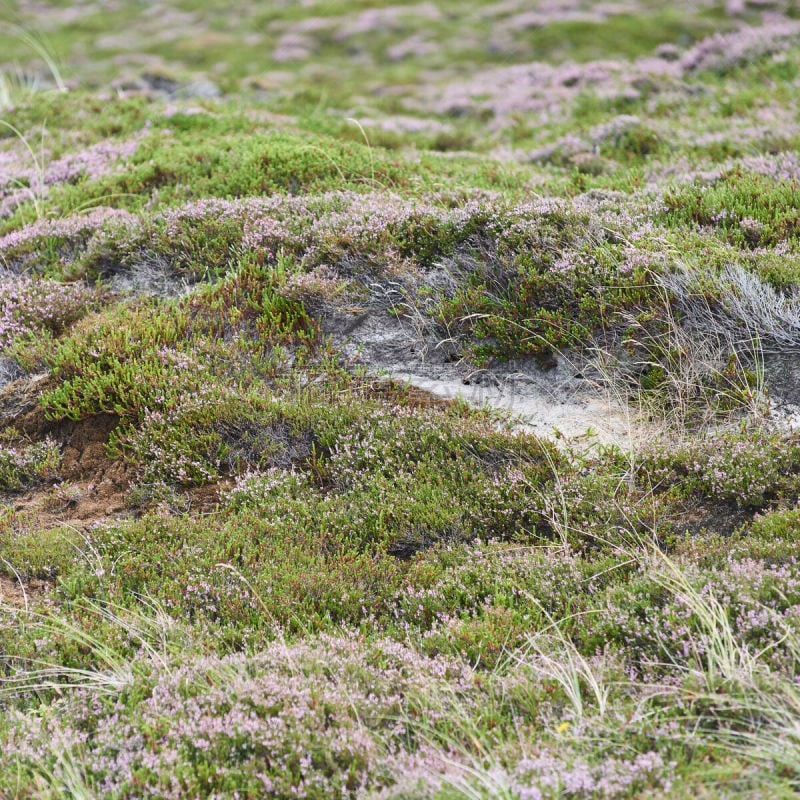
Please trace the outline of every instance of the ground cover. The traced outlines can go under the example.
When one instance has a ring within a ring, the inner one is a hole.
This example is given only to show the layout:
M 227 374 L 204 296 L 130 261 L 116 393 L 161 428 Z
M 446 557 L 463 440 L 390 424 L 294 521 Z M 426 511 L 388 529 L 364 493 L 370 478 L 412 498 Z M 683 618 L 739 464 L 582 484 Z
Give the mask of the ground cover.
M 0 14 L 0 731 L 0 797 L 286 797 L 465 798 L 794 796 L 800 783 L 798 726 L 800 470 L 798 133 L 799 25 L 793 3 L 510 3 L 502 2 L 239 4 L 192 3 L 34 4 L 19 0 Z

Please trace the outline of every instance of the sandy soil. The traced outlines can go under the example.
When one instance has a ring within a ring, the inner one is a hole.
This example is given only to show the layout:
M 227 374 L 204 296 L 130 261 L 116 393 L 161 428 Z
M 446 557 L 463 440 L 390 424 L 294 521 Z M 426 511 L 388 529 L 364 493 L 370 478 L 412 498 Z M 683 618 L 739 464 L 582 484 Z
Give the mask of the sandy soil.
M 583 441 L 587 443 L 613 444 L 625 448 L 642 439 L 645 433 L 643 426 L 637 423 L 634 417 L 586 389 L 569 394 L 555 382 L 551 391 L 533 382 L 508 381 L 494 385 L 473 385 L 469 378 L 443 380 L 402 372 L 391 373 L 393 379 L 404 382 L 444 399 L 461 399 L 477 407 L 488 407 L 511 414 L 518 427 L 542 437 L 573 443 Z
M 441 332 L 421 326 L 414 320 L 389 314 L 382 297 L 379 293 L 359 308 L 344 309 L 328 307 L 317 311 L 323 332 L 330 335 L 350 365 L 361 365 L 371 374 L 411 385 L 437 398 L 448 400 L 459 398 L 477 407 L 490 407 L 513 416 L 520 428 L 554 440 L 568 443 L 611 444 L 628 449 L 651 432 L 630 411 L 615 404 L 582 375 L 578 367 L 565 358 L 553 358 L 545 369 L 533 357 L 495 364 L 485 369 L 477 369 L 458 356 L 456 343 L 441 338 Z

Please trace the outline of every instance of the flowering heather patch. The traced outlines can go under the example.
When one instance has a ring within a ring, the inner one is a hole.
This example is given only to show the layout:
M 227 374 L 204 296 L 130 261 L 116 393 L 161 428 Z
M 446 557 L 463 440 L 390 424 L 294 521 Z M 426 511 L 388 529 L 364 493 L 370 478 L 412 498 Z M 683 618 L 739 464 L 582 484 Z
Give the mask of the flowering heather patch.
M 786 482 L 791 483 L 791 475 L 800 463 L 800 454 L 796 442 L 759 428 L 748 431 L 719 433 L 705 439 L 693 440 L 677 448 L 655 447 L 645 453 L 640 469 L 654 481 L 682 485 L 687 492 L 698 491 L 710 497 L 743 505 L 762 506 L 767 495 L 778 493 Z
M 744 247 L 775 246 L 785 242 L 795 242 L 800 236 L 800 210 L 796 180 L 784 180 L 762 172 L 745 172 L 742 168 L 735 167 L 720 176 L 710 185 L 689 185 L 665 196 L 666 210 L 665 216 L 668 221 L 679 220 L 719 230 L 729 241 Z
M 223 494 L 223 500 L 233 508 L 258 508 L 266 505 L 274 493 L 281 494 L 285 493 L 296 494 L 305 489 L 307 485 L 305 477 L 291 470 L 276 468 L 271 468 L 266 471 L 247 471 L 237 477 L 233 487 Z
M 204 411 L 211 412 L 220 401 L 208 390 L 195 393 L 181 392 L 179 408 L 168 408 L 166 413 L 156 409 L 144 409 L 140 427 L 127 436 L 123 433 L 116 437 L 117 446 L 123 443 L 126 450 L 134 454 L 135 461 L 142 465 L 141 479 L 146 483 L 167 482 L 186 485 L 207 483 L 218 478 L 220 463 L 220 441 L 211 431 L 199 431 L 199 418 Z M 193 434 L 187 437 L 187 429 Z
M 52 480 L 57 477 L 61 461 L 60 447 L 56 441 L 48 438 L 41 441 L 22 446 L 13 447 L 6 445 L 0 445 L 0 489 L 18 491 L 42 481 Z
M 315 637 L 301 644 L 273 643 L 256 656 L 193 657 L 165 670 L 137 659 L 134 673 L 143 676 L 120 694 L 98 699 L 83 690 L 60 702 L 54 715 L 44 720 L 11 714 L 9 740 L 14 745 L 1 756 L 26 785 L 41 769 L 52 770 L 57 781 L 66 781 L 77 762 L 81 780 L 106 792 L 129 798 L 135 780 L 137 796 L 184 797 L 186 790 L 212 793 L 268 791 L 273 797 L 402 797 L 432 797 L 469 771 L 473 755 L 456 740 L 437 747 L 439 732 L 448 737 L 448 714 L 459 714 L 463 720 L 479 719 L 482 703 L 498 704 L 505 714 L 516 701 L 528 712 L 532 709 L 522 696 L 514 697 L 513 676 L 483 679 L 457 658 L 421 656 L 406 646 L 381 638 L 365 644 L 357 634 Z M 541 798 L 568 791 L 575 797 L 625 797 L 633 788 L 654 785 L 669 789 L 671 767 L 660 753 L 652 751 L 617 753 L 613 748 L 599 764 L 574 754 L 572 740 L 558 743 L 541 743 L 521 759 L 514 750 L 506 754 L 507 764 L 498 760 L 489 773 L 494 783 L 508 785 L 518 797 Z M 157 734 L 159 750 L 148 753 L 145 743 Z M 174 783 L 174 769 L 181 764 L 181 783 Z M 135 690 L 141 699 L 132 704 L 126 694 Z M 424 716 L 424 727 L 418 730 L 417 716 Z M 59 741 L 58 751 L 50 745 L 54 737 Z
M 76 215 L 56 220 L 42 219 L 17 231 L 11 232 L 0 238 L 0 248 L 6 254 L 13 254 L 16 249 L 26 245 L 31 245 L 49 237 L 66 239 L 84 237 L 93 233 L 105 223 L 109 221 L 116 222 L 126 222 L 132 219 L 131 215 L 121 210 L 108 208 L 101 208 L 84 215 Z
M 716 34 L 702 41 L 689 50 L 681 59 L 679 63 L 683 70 L 690 73 L 705 70 L 720 72 L 728 71 L 768 54 L 774 53 L 790 48 L 800 32 L 800 22 L 784 18 L 758 27 L 744 26 L 738 31 L 728 34 Z
M 256 254 L 269 256 L 278 250 L 297 253 L 308 264 L 318 264 L 324 259 L 336 259 L 346 253 L 401 258 L 412 251 L 417 258 L 424 258 L 428 251 L 446 250 L 451 239 L 488 212 L 479 199 L 455 208 L 406 200 L 395 194 L 339 191 L 299 198 L 285 197 L 239 201 L 204 201 L 164 215 L 165 233 L 170 241 L 183 234 L 186 224 L 197 220 L 202 226 L 212 221 L 242 225 L 241 245 L 246 252 L 252 249 Z
M 773 155 L 762 155 L 743 159 L 741 165 L 744 170 L 770 177 L 779 183 L 784 182 L 800 182 L 800 158 L 796 153 L 787 152 Z
M 223 387 L 198 384 L 190 391 L 188 382 L 183 389 L 171 397 L 155 398 L 154 408 L 146 408 L 134 425 L 124 427 L 112 436 L 113 446 L 139 467 L 140 479 L 146 483 L 164 482 L 182 485 L 200 485 L 217 480 L 221 475 L 307 459 L 310 454 L 307 431 L 282 415 L 284 410 L 278 398 L 266 396 L 256 392 L 245 393 Z
M 635 85 L 647 80 L 668 85 L 681 76 L 680 67 L 671 61 L 653 57 L 631 62 L 605 60 L 579 64 L 568 63 L 557 66 L 541 63 L 521 64 L 487 70 L 467 82 L 452 81 L 441 89 L 428 89 L 428 95 L 419 104 L 422 109 L 444 115 L 491 113 L 494 129 L 503 129 L 514 114 L 525 113 L 542 122 L 551 122 L 581 93 L 590 91 L 607 102 L 636 100 L 640 95 Z
M 445 410 L 427 409 L 422 414 L 419 409 L 397 405 L 364 408 L 360 417 L 344 430 L 326 431 L 323 441 L 330 446 L 330 466 L 335 481 L 342 488 L 367 488 L 378 473 L 390 478 L 410 477 L 421 463 L 429 461 L 447 464 L 460 451 L 490 471 L 494 465 L 523 456 L 527 459 L 527 466 L 533 468 L 536 457 L 548 455 L 555 458 L 550 446 L 532 437 L 510 436 L 495 432 L 490 422 L 477 415 L 459 419 Z
M 70 153 L 48 164 L 44 172 L 44 185 L 72 182 L 80 178 L 88 180 L 96 180 L 114 171 L 124 169 L 126 161 L 132 158 L 139 146 L 142 137 L 138 136 L 126 141 L 110 140 L 96 143 L 76 153 Z
M 0 351 L 9 347 L 18 339 L 26 339 L 46 333 L 57 337 L 94 307 L 98 301 L 97 293 L 85 286 L 78 284 L 61 284 L 51 280 L 17 277 L 8 277 L 0 281 Z
M 693 169 L 686 158 L 670 160 L 669 172 L 664 172 L 664 165 L 655 166 L 648 173 L 648 180 L 655 190 L 662 179 L 668 176 L 674 184 L 695 183 L 705 186 L 711 186 L 738 171 L 767 177 L 778 183 L 790 183 L 800 180 L 800 161 L 793 152 L 781 152 L 774 154 L 766 154 L 726 160 L 719 163 L 712 169 Z M 730 136 L 730 130 L 723 133 L 714 134 L 713 138 L 720 140 Z
M 545 125 L 551 124 L 579 98 L 589 92 L 610 106 L 625 106 L 653 94 L 668 95 L 685 89 L 686 82 L 709 71 L 723 73 L 790 48 L 800 29 L 796 20 L 780 18 L 760 26 L 743 26 L 737 31 L 706 37 L 682 54 L 665 47 L 652 56 L 643 56 L 631 61 L 605 59 L 576 63 L 567 62 L 556 65 L 538 62 L 489 68 L 469 77 L 451 80 L 443 85 L 426 86 L 420 96 L 408 100 L 409 107 L 449 116 L 491 114 L 494 129 L 502 129 L 511 124 L 515 114 L 530 115 Z
M 764 663 L 777 673 L 791 674 L 793 659 L 780 645 L 784 637 L 797 635 L 798 618 L 797 613 L 800 587 L 797 558 L 790 557 L 781 563 L 771 564 L 768 559 L 752 559 L 735 553 L 709 569 L 683 561 L 680 566 L 686 584 L 683 590 L 675 594 L 666 593 L 656 564 L 645 564 L 624 584 L 609 587 L 603 599 L 604 606 L 590 625 L 599 640 L 620 646 L 634 675 L 650 684 L 665 680 L 674 685 L 685 679 L 692 669 L 702 670 L 703 660 L 712 657 L 714 631 L 703 627 L 708 623 L 697 612 L 697 601 L 709 601 L 723 609 L 737 643 L 763 654 Z
M 18 13 L 47 35 L 68 73 L 62 93 L 15 85 L 14 74 L 35 76 L 48 54 L 0 30 L 0 421 L 0 487 L 8 500 L 0 510 L 0 797 L 494 799 L 794 796 L 800 789 L 800 560 L 800 448 L 797 437 L 800 240 L 799 21 L 790 0 L 654 3 L 650 0 L 396 0 L 391 4 L 339 0 L 238 4 L 237 13 L 197 0 L 83 2 L 70 9 L 21 0 Z
M 429 258 L 440 250 L 445 253 L 459 233 L 484 212 L 479 200 L 454 209 L 404 200 L 396 195 L 338 191 L 302 197 L 278 196 L 237 200 L 207 199 L 165 211 L 148 220 L 140 227 L 133 225 L 100 231 L 87 245 L 83 260 L 87 267 L 103 268 L 112 258 L 124 264 L 132 264 L 151 253 L 170 258 L 176 270 L 208 275 L 211 271 L 224 272 L 235 259 L 250 255 L 262 262 L 274 262 L 278 254 L 294 255 L 310 266 L 358 251 L 360 255 L 390 264 L 413 254 L 422 259 Z M 0 239 L 0 250 L 5 245 L 11 254 L 24 243 L 38 240 L 44 235 L 67 235 L 72 232 L 89 232 L 93 227 L 79 218 L 69 218 L 59 225 L 34 225 Z
M 295 273 L 285 291 L 291 293 L 296 282 L 315 283 L 327 294 L 335 291 L 339 277 L 369 282 L 370 273 L 415 275 L 460 249 L 467 255 L 475 239 L 498 251 L 505 277 L 519 292 L 518 281 L 524 287 L 514 312 L 522 324 L 543 327 L 532 311 L 547 319 L 556 294 L 570 293 L 587 304 L 596 284 L 615 281 L 630 285 L 634 297 L 652 259 L 616 255 L 602 244 L 605 234 L 591 204 L 583 204 L 590 212 L 575 214 L 567 202 L 551 201 L 511 205 L 481 194 L 465 202 L 445 197 L 435 204 L 404 200 L 397 196 L 377 193 L 331 192 L 320 196 L 256 198 L 241 200 L 205 200 L 157 215 L 139 229 L 128 228 L 115 238 L 102 233 L 90 242 L 83 260 L 86 269 L 102 269 L 110 260 L 132 268 L 151 259 L 168 259 L 178 272 L 194 277 L 227 271 L 235 260 L 247 256 L 265 265 L 293 255 L 304 270 L 324 269 L 324 282 Z M 486 313 L 481 322 L 467 327 L 491 328 L 494 307 L 471 296 L 451 302 L 442 315 L 463 317 L 479 310 Z M 602 216 L 634 238 L 643 236 L 650 224 L 622 211 Z M 596 319 L 566 321 L 556 337 L 560 341 L 583 338 Z M 550 277 L 537 274 L 538 267 L 526 263 L 532 259 L 554 260 Z M 480 274 L 473 274 L 472 294 L 481 292 Z M 541 349 L 541 341 L 529 339 L 528 349 Z M 507 308 L 497 324 L 509 325 Z M 436 305 L 428 298 L 425 306 L 430 314 Z M 549 251 L 561 255 L 556 261 Z M 560 285 L 546 286 L 557 279 Z
M 278 41 L 272 53 L 272 60 L 279 64 L 287 62 L 307 60 L 313 53 L 314 43 L 312 39 L 306 36 L 294 33 L 285 33 Z
M 291 299 L 298 299 L 313 303 L 315 298 L 332 298 L 346 289 L 347 283 L 338 277 L 333 270 L 324 264 L 307 273 L 297 273 L 290 275 L 281 290 L 281 294 Z
M 484 364 L 491 358 L 511 358 L 524 355 L 544 356 L 552 349 L 578 347 L 603 325 L 604 315 L 624 312 L 648 295 L 649 267 L 653 262 L 645 256 L 635 259 L 617 238 L 617 234 L 599 221 L 625 228 L 634 218 L 631 214 L 590 215 L 575 205 L 550 201 L 514 208 L 507 214 L 495 214 L 487 226 L 497 237 L 496 252 L 491 260 L 478 263 L 451 296 L 443 298 L 437 311 L 439 320 L 463 336 L 473 359 Z M 649 232 L 646 226 L 637 232 L 644 238 Z
M 61 267 L 72 262 L 88 246 L 90 250 L 93 238 L 99 244 L 106 239 L 121 235 L 126 231 L 137 226 L 139 220 L 124 210 L 108 208 L 97 208 L 86 214 L 79 214 L 57 219 L 42 218 L 31 224 L 10 232 L 0 237 L 0 263 L 12 271 L 19 272 L 29 269 L 43 272 L 46 268 Z
M 444 194 L 432 202 L 411 201 L 394 194 L 343 190 L 299 197 L 282 195 L 235 200 L 205 199 L 141 219 L 127 212 L 105 209 L 52 221 L 40 221 L 0 237 L 0 253 L 11 266 L 34 262 L 31 250 L 38 248 L 39 267 L 74 265 L 74 270 L 102 275 L 132 269 L 149 259 L 167 259 L 176 273 L 195 279 L 220 275 L 245 256 L 273 265 L 279 256 L 293 256 L 309 269 L 326 263 L 349 265 L 359 260 L 366 264 L 395 270 L 417 263 L 427 265 L 439 255 L 446 255 L 472 231 L 493 217 L 498 231 L 521 215 L 536 214 L 536 209 L 525 207 L 515 210 L 497 208 L 498 193 L 476 192 L 469 200 Z
M 406 695 L 424 692 L 431 683 L 446 679 L 454 691 L 470 690 L 470 669 L 453 659 L 420 657 L 408 648 L 391 641 L 377 641 L 366 649 L 357 636 L 326 637 L 293 646 L 277 641 L 256 657 L 195 658 L 162 672 L 145 663 L 137 666 L 146 675 L 138 686 L 129 687 L 142 698 L 132 705 L 124 692 L 97 704 L 90 693 L 80 692 L 61 706 L 58 720 L 39 722 L 17 716 L 12 748 L 3 748 L 3 773 L 19 764 L 31 778 L 42 767 L 55 772 L 56 780 L 65 781 L 70 760 L 80 759 L 83 778 L 103 793 L 127 797 L 185 797 L 188 791 L 218 796 L 230 791 L 267 793 L 273 797 L 327 798 L 363 795 L 392 781 L 383 759 L 386 744 L 402 745 L 408 730 L 402 719 Z M 148 752 L 147 741 L 159 741 L 157 752 Z M 175 782 L 175 770 L 180 764 L 181 780 Z M 55 737 L 59 742 L 58 751 L 50 746 Z
M 20 205 L 34 196 L 40 202 L 45 199 L 53 186 L 68 183 L 74 183 L 80 180 L 94 181 L 124 169 L 126 163 L 135 153 L 143 136 L 138 136 L 126 141 L 120 142 L 113 140 L 99 142 L 76 152 L 71 152 L 57 159 L 48 161 L 48 153 L 44 152 L 25 158 L 18 156 L 10 171 L 3 170 L 0 174 L 0 218 L 9 215 Z M 25 161 L 29 162 L 26 168 L 18 166 Z
M 658 752 L 640 753 L 631 759 L 610 759 L 599 765 L 593 765 L 580 758 L 570 763 L 550 752 L 521 759 L 509 776 L 509 785 L 518 797 L 536 800 L 558 793 L 571 795 L 575 797 L 618 797 L 645 785 L 659 785 L 667 792 L 671 787 L 670 766 Z

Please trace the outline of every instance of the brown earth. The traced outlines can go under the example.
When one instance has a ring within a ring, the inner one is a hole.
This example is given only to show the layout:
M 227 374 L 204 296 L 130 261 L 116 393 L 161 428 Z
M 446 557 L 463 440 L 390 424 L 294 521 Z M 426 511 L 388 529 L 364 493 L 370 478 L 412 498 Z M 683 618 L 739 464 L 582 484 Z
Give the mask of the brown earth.
M 44 411 L 39 402 L 40 394 L 52 386 L 52 378 L 46 373 L 22 377 L 8 384 L 0 392 L 0 426 L 12 426 L 22 434 L 33 439 L 42 437 L 51 423 L 46 420 Z
M 711 530 L 724 536 L 730 536 L 753 518 L 758 509 L 739 508 L 735 503 L 709 500 L 695 501 L 682 510 L 675 520 L 675 527 L 682 532 L 687 532 L 693 536 L 699 536 Z
M 21 441 L 40 441 L 49 436 L 61 445 L 62 463 L 59 472 L 60 479 L 69 483 L 68 490 L 60 496 L 52 487 L 37 487 L 14 498 L 13 506 L 16 511 L 28 511 L 65 521 L 87 524 L 123 511 L 132 474 L 130 466 L 118 460 L 112 460 L 105 454 L 109 435 L 119 423 L 119 417 L 112 414 L 99 414 L 80 421 L 65 420 L 59 421 L 48 420 L 39 401 L 42 392 L 51 387 L 52 379 L 47 373 L 22 377 L 8 385 L 0 393 L 0 425 L 12 426 Z
M 22 585 L 16 580 L 8 577 L 0 573 L 0 606 L 7 605 L 17 608 L 26 608 L 32 600 L 48 592 L 51 586 L 46 580 L 34 579 L 27 581 Z

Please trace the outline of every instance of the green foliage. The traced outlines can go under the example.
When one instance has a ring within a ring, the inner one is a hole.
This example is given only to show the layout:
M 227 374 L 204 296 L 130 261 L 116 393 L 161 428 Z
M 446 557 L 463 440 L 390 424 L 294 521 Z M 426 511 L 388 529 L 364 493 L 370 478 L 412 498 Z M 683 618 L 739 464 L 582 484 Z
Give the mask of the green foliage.
M 537 26 L 525 32 L 524 38 L 537 54 L 544 54 L 546 58 L 572 59 L 582 61 L 606 57 L 633 57 L 650 53 L 655 47 L 666 41 L 692 42 L 719 28 L 711 12 L 701 15 L 689 22 L 685 16 L 662 6 L 656 14 L 615 14 L 600 22 L 588 24 L 582 21 L 559 21 L 543 26 Z
M 161 202 L 196 197 L 238 197 L 287 192 L 308 192 L 370 183 L 393 184 L 403 178 L 403 167 L 364 145 L 343 143 L 325 137 L 313 138 L 280 132 L 231 138 L 206 136 L 199 140 L 195 131 L 191 130 L 171 138 L 162 136 L 145 143 L 137 151 L 132 168 L 123 174 L 102 180 L 75 193 L 65 190 L 62 201 L 65 206 L 72 207 L 77 203 L 71 198 L 80 196 L 82 201 L 106 195 L 127 194 L 145 196 L 158 188 Z
M 671 222 L 693 223 L 717 229 L 730 241 L 740 246 L 754 247 L 773 246 L 783 242 L 795 242 L 800 234 L 800 200 L 796 182 L 764 176 L 735 169 L 724 174 L 711 186 L 690 186 L 666 195 L 666 219 Z
M 704 438 L 697 438 L 677 447 L 659 446 L 646 453 L 639 463 L 639 473 L 660 486 L 678 485 L 686 493 L 698 493 L 720 501 L 734 501 L 741 506 L 763 507 L 768 499 L 773 499 L 794 486 L 792 476 L 800 464 L 800 451 L 795 440 L 786 438 L 778 434 L 756 428 L 723 432 Z
M 37 442 L 30 442 L 15 446 L 0 444 L 0 489 L 18 491 L 40 482 L 56 479 L 61 461 L 60 447 L 54 440 L 47 438 Z
M 663 142 L 660 136 L 652 130 L 645 126 L 636 126 L 611 139 L 600 149 L 604 154 L 623 162 L 629 162 L 654 156 L 663 148 Z
M 623 248 L 609 242 L 604 233 L 592 229 L 585 218 L 556 209 L 514 226 L 499 239 L 495 260 L 487 262 L 481 261 L 454 295 L 441 303 L 437 318 L 447 325 L 456 325 L 468 335 L 474 355 L 483 363 L 493 357 L 507 358 L 524 355 L 547 355 L 554 350 L 578 346 L 590 342 L 592 334 L 622 311 L 647 300 L 652 290 L 645 261 L 633 267 L 624 264 Z
M 738 14 L 694 4 L 556 8 L 484 2 L 275 4 L 266 8 L 187 0 L 153 15 L 133 2 L 67 15 L 53 3 L 36 8 L 71 71 L 69 92 L 19 91 L 0 128 L 0 258 L 3 276 L 0 413 L 12 425 L 0 446 L 0 488 L 9 495 L 0 518 L 0 796 L 156 795 L 494 797 L 585 795 L 632 796 L 779 795 L 800 787 L 797 724 L 800 449 L 796 437 L 762 425 L 723 428 L 732 411 L 755 411 L 763 386 L 759 344 L 727 318 L 725 268 L 740 267 L 776 287 L 789 330 L 800 278 L 795 87 L 800 49 L 752 2 Z M 601 349 L 602 380 L 629 408 L 631 434 L 652 440 L 632 450 L 544 442 L 462 402 L 446 403 L 376 378 L 368 344 L 380 322 L 423 338 L 429 375 L 447 344 L 465 370 L 516 357 L 521 372 Z M 75 452 L 100 415 L 113 426 L 97 474 Z M 698 274 L 686 297 L 669 294 L 665 272 L 679 262 Z M 38 70 L 0 26 L 0 51 L 27 76 Z M 672 424 L 669 439 L 638 429 L 638 413 Z M 110 28 L 125 32 L 131 51 L 121 58 Z M 114 90 L 103 98 L 79 87 L 85 79 Z
M 237 359 L 237 336 L 241 350 L 251 344 L 255 355 L 262 354 L 261 364 L 272 370 L 281 359 L 278 346 L 289 343 L 314 344 L 314 326 L 298 302 L 287 299 L 277 291 L 285 277 L 279 270 L 246 264 L 226 279 L 186 298 L 165 303 L 150 301 L 132 301 L 115 305 L 90 319 L 51 349 L 27 352 L 28 359 L 41 358 L 60 383 L 42 396 L 42 403 L 49 417 L 77 419 L 96 413 L 111 413 L 127 418 L 139 419 L 148 411 L 169 411 L 183 398 L 208 386 L 215 373 Z
M 282 462 L 288 459 L 310 457 L 310 449 L 306 452 L 308 432 L 299 429 L 283 417 L 277 398 L 256 392 L 240 395 L 219 389 L 200 388 L 196 393 L 183 393 L 167 411 L 147 410 L 138 426 L 125 425 L 111 435 L 110 446 L 112 454 L 123 455 L 139 467 L 139 479 L 146 484 L 167 483 L 189 485 L 200 485 L 218 480 L 221 475 L 269 465 L 276 460 Z
M 52 352 L 42 355 L 47 365 L 59 381 L 59 385 L 43 395 L 42 402 L 49 416 L 56 419 L 65 417 L 77 420 L 87 415 L 106 412 L 120 415 L 139 414 L 163 397 L 167 402 L 201 381 L 203 376 L 194 376 L 190 370 L 176 371 L 170 361 L 169 348 L 182 342 L 188 326 L 188 314 L 176 305 L 158 310 L 153 303 L 138 302 L 112 306 L 109 310 L 89 320 L 72 334 L 59 342 Z
M 4 506 L 0 515 L 0 555 L 4 560 L 1 572 L 13 579 L 29 579 L 52 580 L 58 576 L 85 572 L 87 565 L 82 554 L 85 543 L 74 530 L 59 527 L 44 529 L 24 513 L 14 512 L 9 506 Z M 12 572 L 8 565 L 17 573 Z

